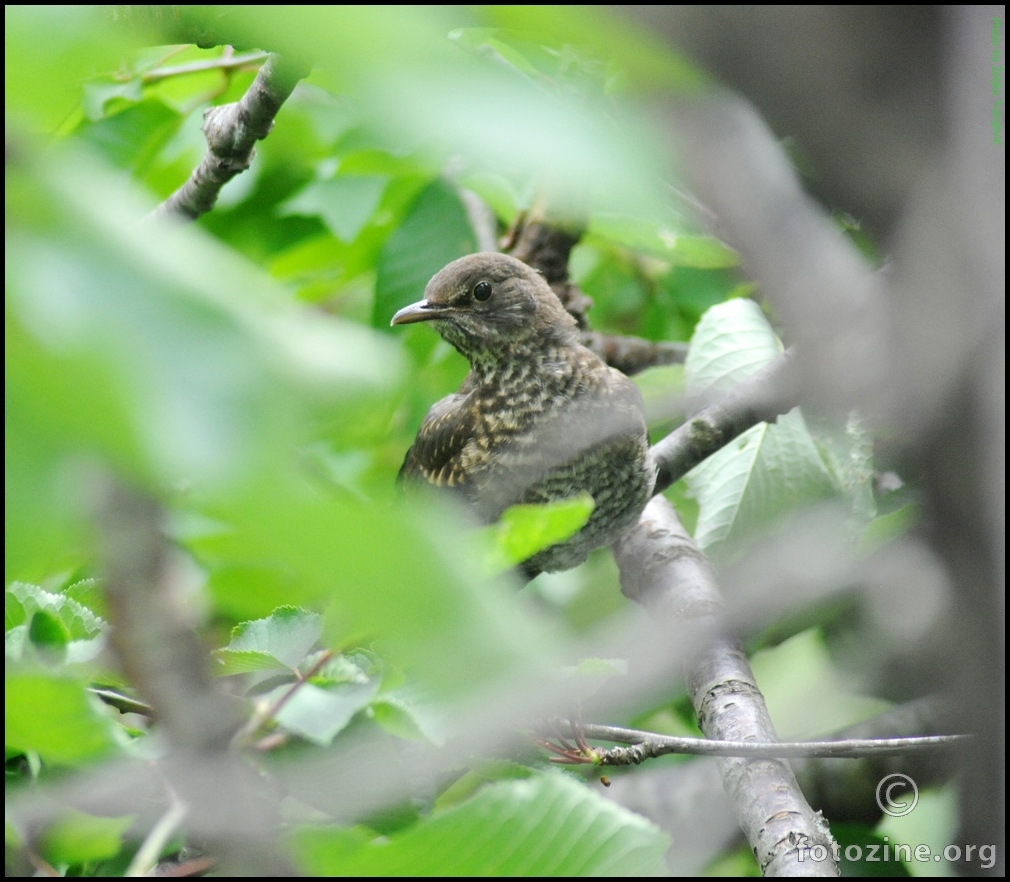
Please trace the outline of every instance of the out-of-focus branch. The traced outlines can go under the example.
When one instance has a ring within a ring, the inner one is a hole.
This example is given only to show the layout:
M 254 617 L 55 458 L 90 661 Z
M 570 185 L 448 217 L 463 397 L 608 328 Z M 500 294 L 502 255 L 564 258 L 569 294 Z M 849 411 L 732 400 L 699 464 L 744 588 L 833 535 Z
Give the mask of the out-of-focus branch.
M 163 513 L 156 502 L 112 479 L 107 479 L 99 512 L 104 542 L 105 585 L 111 630 L 110 643 L 129 680 L 151 704 L 170 750 L 162 768 L 177 807 L 173 816 L 188 813 L 197 829 L 213 832 L 205 840 L 227 873 L 285 874 L 291 871 L 285 858 L 274 845 L 277 840 L 277 806 L 263 795 L 254 775 L 231 750 L 231 739 L 245 717 L 241 709 L 216 689 L 207 666 L 207 654 L 196 635 L 162 527 Z
M 739 642 L 725 633 L 721 621 L 722 601 L 715 586 L 713 567 L 682 528 L 671 504 L 659 495 L 651 500 L 637 526 L 614 547 L 624 593 L 645 606 L 655 617 L 673 629 L 708 635 L 687 665 L 688 686 L 702 732 L 715 740 L 772 742 L 778 740 L 761 695 Z M 807 804 L 788 764 L 783 760 L 734 758 L 719 760 L 725 788 L 764 875 L 838 875 L 833 862 L 801 862 L 801 849 L 820 845 L 830 854 L 832 840 L 823 819 Z
M 270 54 L 254 81 L 239 102 L 210 108 L 205 112 L 203 128 L 209 149 L 186 183 L 161 204 L 149 215 L 149 219 L 175 218 L 190 222 L 212 209 L 223 185 L 250 166 L 256 141 L 265 138 L 272 128 L 275 116 L 298 82 L 307 72 L 303 66 L 277 54 Z

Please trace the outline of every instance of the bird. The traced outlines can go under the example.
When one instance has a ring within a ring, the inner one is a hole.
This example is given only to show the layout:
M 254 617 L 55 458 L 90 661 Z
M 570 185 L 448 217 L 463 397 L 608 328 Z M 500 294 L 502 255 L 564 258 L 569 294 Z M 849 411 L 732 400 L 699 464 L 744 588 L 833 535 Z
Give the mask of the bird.
M 459 498 L 482 522 L 492 523 L 511 505 L 569 499 L 586 491 L 595 505 L 585 525 L 573 537 L 544 549 L 519 565 L 528 580 L 541 573 L 570 569 L 582 563 L 595 548 L 611 545 L 635 524 L 652 493 L 657 469 L 650 456 L 642 397 L 634 383 L 581 344 L 577 325 L 541 274 L 518 259 L 501 253 L 483 252 L 456 259 L 434 275 L 425 288 L 423 300 L 400 309 L 391 319 L 391 326 L 427 322 L 469 362 L 470 370 L 459 391 L 436 402 L 428 411 L 398 473 L 398 483 L 436 487 Z

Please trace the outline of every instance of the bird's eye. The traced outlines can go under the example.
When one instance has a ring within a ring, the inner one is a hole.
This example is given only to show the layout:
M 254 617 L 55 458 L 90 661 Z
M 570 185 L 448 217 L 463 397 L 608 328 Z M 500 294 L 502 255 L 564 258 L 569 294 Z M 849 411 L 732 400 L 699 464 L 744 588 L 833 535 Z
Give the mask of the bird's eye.
M 473 296 L 476 301 L 486 301 L 491 295 L 493 291 L 493 287 L 490 282 L 484 280 L 477 282 L 473 289 Z

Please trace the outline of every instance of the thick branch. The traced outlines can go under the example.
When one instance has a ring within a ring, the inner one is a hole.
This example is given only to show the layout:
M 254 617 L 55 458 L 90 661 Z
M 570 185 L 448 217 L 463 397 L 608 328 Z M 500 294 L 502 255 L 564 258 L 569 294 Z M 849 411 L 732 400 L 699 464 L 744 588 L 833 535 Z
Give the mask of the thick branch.
M 656 618 L 697 640 L 699 632 L 708 635 L 688 665 L 688 686 L 703 733 L 716 740 L 769 742 L 779 740 L 739 642 L 722 631 L 720 599 L 710 563 L 682 528 L 670 503 L 660 495 L 651 500 L 638 524 L 614 549 L 625 594 L 648 608 Z M 719 760 L 725 788 L 764 875 L 837 875 L 837 868 L 829 861 L 818 863 L 801 860 L 801 849 L 822 845 L 830 855 L 832 841 L 822 818 L 807 804 L 787 763 L 781 760 L 736 758 Z
M 207 139 L 209 149 L 186 183 L 152 212 L 150 218 L 174 217 L 186 221 L 194 220 L 212 209 L 223 186 L 235 176 L 248 168 L 251 162 L 256 141 L 265 138 L 272 128 L 275 116 L 300 79 L 306 75 L 305 69 L 277 54 L 270 54 L 249 89 L 239 102 L 210 108 L 205 112 L 203 130 Z

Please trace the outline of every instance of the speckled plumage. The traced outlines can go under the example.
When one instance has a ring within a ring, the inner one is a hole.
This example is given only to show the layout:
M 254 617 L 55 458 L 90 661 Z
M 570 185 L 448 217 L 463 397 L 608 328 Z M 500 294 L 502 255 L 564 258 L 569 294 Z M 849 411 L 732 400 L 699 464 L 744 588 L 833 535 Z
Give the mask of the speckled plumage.
M 585 491 L 593 497 L 596 508 L 580 533 L 535 555 L 522 566 L 528 575 L 571 568 L 581 563 L 593 549 L 613 542 L 637 520 L 655 485 L 655 468 L 649 456 L 642 401 L 635 384 L 580 344 L 577 327 L 542 277 L 527 265 L 503 254 L 483 253 L 458 259 L 436 274 L 425 289 L 425 299 L 396 313 L 392 325 L 432 320 L 437 331 L 470 361 L 471 371 L 459 391 L 432 405 L 405 459 L 398 478 L 448 488 L 459 494 L 483 521 L 492 522 L 510 505 L 561 500 Z

